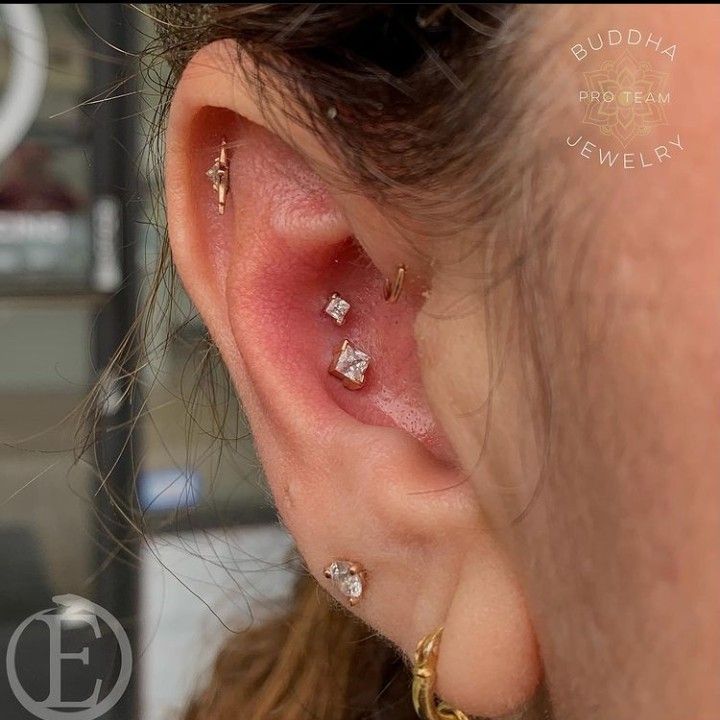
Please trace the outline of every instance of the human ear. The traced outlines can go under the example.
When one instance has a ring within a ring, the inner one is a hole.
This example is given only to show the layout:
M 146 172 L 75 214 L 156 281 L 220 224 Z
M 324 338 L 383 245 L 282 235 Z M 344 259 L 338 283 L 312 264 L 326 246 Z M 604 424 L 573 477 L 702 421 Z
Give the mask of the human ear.
M 485 522 L 475 490 L 455 464 L 424 397 L 412 327 L 424 297 L 410 282 L 398 304 L 385 303 L 382 294 L 383 275 L 404 259 L 385 253 L 382 270 L 354 238 L 362 235 L 366 247 L 380 247 L 393 228 L 376 220 L 365 225 L 368 200 L 339 189 L 315 172 L 318 162 L 341 174 L 314 135 L 288 121 L 268 122 L 267 117 L 280 118 L 280 106 L 265 114 L 233 44 L 225 40 L 205 47 L 191 60 L 179 82 L 171 107 L 166 140 L 167 212 L 173 259 L 184 285 L 217 344 L 248 415 L 258 451 L 280 513 L 312 573 L 332 593 L 322 571 L 334 559 L 356 560 L 367 570 L 366 589 L 354 612 L 411 656 L 419 638 L 444 624 L 438 686 L 445 699 L 470 713 L 495 716 L 516 709 L 532 696 L 540 673 L 533 632 L 516 575 L 493 531 Z M 372 357 L 363 388 L 352 392 L 327 371 L 332 354 L 346 338 Z M 219 215 L 217 197 L 205 174 L 224 138 L 228 148 L 229 192 L 225 213 Z M 352 306 L 345 325 L 339 327 L 322 310 L 332 292 L 339 292 Z

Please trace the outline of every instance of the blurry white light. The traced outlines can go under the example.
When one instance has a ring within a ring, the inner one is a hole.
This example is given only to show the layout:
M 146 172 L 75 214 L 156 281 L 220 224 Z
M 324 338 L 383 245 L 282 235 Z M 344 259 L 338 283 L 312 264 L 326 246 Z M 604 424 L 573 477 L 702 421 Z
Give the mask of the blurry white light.
M 34 4 L 0 4 L 0 13 L 6 34 L 10 53 L 10 67 L 5 90 L 0 101 L 0 164 L 4 161 L 22 141 L 37 115 L 43 98 L 48 72 L 48 47 L 45 29 L 38 5 Z

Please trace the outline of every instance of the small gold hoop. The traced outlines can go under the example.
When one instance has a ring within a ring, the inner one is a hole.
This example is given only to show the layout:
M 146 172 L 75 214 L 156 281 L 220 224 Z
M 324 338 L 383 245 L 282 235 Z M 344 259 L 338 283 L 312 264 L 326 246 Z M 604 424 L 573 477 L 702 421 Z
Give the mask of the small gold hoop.
M 394 283 L 387 279 L 386 278 L 384 285 L 384 298 L 387 302 L 394 303 L 398 300 L 402 292 L 406 270 L 405 265 L 399 265 L 395 276 Z
M 442 701 L 438 702 L 435 695 L 436 671 L 439 649 L 443 628 L 441 627 L 422 639 L 417 646 L 413 670 L 412 698 L 415 711 L 421 720 L 470 720 L 462 711 L 453 708 Z

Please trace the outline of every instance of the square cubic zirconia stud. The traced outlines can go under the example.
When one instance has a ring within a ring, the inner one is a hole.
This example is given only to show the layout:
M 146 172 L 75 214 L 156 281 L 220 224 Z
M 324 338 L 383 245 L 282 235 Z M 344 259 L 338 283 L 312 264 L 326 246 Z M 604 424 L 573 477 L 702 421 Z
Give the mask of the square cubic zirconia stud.
M 363 387 L 365 380 L 365 374 L 371 361 L 371 357 L 354 346 L 347 338 L 342 344 L 338 351 L 334 355 L 329 370 L 330 374 L 342 380 L 345 387 L 352 390 L 356 390 Z
M 337 293 L 333 293 L 330 298 L 324 310 L 326 314 L 333 318 L 338 325 L 343 325 L 350 308 L 350 304 Z

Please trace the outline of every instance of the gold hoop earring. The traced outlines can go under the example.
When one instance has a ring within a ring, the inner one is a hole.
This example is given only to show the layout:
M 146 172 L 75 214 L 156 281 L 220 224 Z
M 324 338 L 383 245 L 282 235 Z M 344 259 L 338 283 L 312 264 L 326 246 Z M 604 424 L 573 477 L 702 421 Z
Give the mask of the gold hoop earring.
M 417 647 L 413 669 L 412 697 L 414 709 L 420 720 L 471 720 L 461 711 L 453 708 L 442 701 L 438 702 L 435 695 L 436 675 L 436 669 L 439 651 L 439 645 L 443 630 L 441 627 L 421 640 Z
M 406 270 L 405 265 L 399 265 L 395 276 L 394 283 L 387 279 L 385 279 L 383 296 L 387 302 L 394 303 L 398 300 L 402 292 Z

